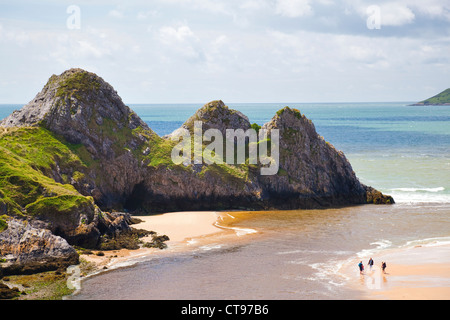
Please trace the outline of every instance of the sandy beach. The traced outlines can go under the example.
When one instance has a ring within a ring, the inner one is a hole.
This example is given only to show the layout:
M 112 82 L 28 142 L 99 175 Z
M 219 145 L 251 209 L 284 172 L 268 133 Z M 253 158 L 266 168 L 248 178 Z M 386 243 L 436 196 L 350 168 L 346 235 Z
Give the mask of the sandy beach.
M 166 235 L 171 239 L 165 242 L 169 248 L 177 247 L 183 249 L 195 239 L 204 237 L 222 232 L 226 232 L 226 229 L 219 228 L 216 223 L 220 215 L 217 211 L 192 211 L 188 212 L 173 212 L 156 215 L 146 216 L 134 216 L 143 221 L 132 226 L 137 229 L 142 229 L 155 232 L 159 235 Z M 109 269 L 129 262 L 134 259 L 147 256 L 161 251 L 160 249 L 152 248 L 142 248 L 135 250 L 123 249 L 119 250 L 103 251 L 103 255 L 93 254 L 82 254 L 81 258 L 88 262 L 95 264 L 96 269 Z M 142 238 L 143 242 L 151 241 L 151 236 Z
M 173 212 L 149 216 L 139 216 L 135 217 L 144 221 L 135 225 L 133 227 L 148 230 L 152 230 L 161 235 L 166 234 L 170 239 L 167 243 L 168 245 L 182 241 L 187 241 L 192 238 L 213 234 L 223 230 L 214 225 L 220 215 L 214 211 L 192 211 L 190 212 Z M 150 239 L 143 238 L 143 240 L 150 240 L 151 237 L 147 237 Z
M 367 264 L 370 257 L 361 258 L 365 269 L 363 275 L 360 275 L 357 266 L 358 261 L 354 260 L 354 271 L 351 276 L 353 285 L 365 293 L 361 298 L 366 299 L 411 300 L 450 300 L 450 244 L 420 245 L 406 248 L 389 250 L 382 253 L 372 256 L 375 265 L 371 271 Z M 386 262 L 387 266 L 384 274 L 381 268 L 381 263 Z

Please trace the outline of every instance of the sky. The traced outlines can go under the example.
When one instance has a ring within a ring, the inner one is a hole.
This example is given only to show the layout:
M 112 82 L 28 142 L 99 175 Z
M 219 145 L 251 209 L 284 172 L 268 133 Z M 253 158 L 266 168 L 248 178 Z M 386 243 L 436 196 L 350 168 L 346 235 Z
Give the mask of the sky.
M 344 102 L 421 101 L 450 87 L 450 0 L 398 0 L 388 1 L 366 0 L 209 0 L 131 0 L 124 2 L 110 0 L 90 1 L 78 0 L 0 1 L 0 103 L 27 103 L 40 91 L 52 74 L 60 74 L 68 69 L 76 67 L 95 73 L 111 84 L 127 104 L 148 103 L 205 103 L 219 98 L 226 103 L 267 102 Z

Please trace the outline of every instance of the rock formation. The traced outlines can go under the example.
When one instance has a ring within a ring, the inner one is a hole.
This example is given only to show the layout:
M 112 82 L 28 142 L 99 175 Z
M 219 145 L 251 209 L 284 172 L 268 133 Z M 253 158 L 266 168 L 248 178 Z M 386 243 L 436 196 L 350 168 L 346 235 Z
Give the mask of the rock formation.
M 344 155 L 318 135 L 312 122 L 298 111 L 287 107 L 279 111 L 261 129 L 278 129 L 280 134 L 280 157 L 278 174 L 263 177 L 260 173 L 261 164 L 208 164 L 204 163 L 185 165 L 172 163 L 171 152 L 176 143 L 170 136 L 159 137 L 128 107 L 124 104 L 113 87 L 96 75 L 80 69 L 71 69 L 58 76 L 53 75 L 39 94 L 25 106 L 0 122 L 0 191 L 0 214 L 15 218 L 7 219 L 8 225 L 0 234 L 2 241 L 0 245 L 1 255 L 10 257 L 18 265 L 27 258 L 33 268 L 39 269 L 34 258 L 41 255 L 43 264 L 52 265 L 51 256 L 60 257 L 59 262 L 75 262 L 76 258 L 69 245 L 95 247 L 99 245 L 102 235 L 112 235 L 129 231 L 130 218 L 126 214 L 110 213 L 106 211 L 133 211 L 150 213 L 180 210 L 257 209 L 291 209 L 314 208 L 370 203 L 393 203 L 393 199 L 360 183 Z M 202 121 L 204 131 L 213 127 L 225 135 L 226 128 L 247 130 L 252 127 L 247 117 L 238 111 L 230 109 L 221 101 L 212 101 L 201 108 L 183 124 L 182 128 L 192 132 L 194 121 Z M 26 225 L 27 218 L 38 222 Z M 43 237 L 39 243 L 36 233 Z
M 311 207 L 333 205 L 343 205 L 365 203 L 365 188 L 358 180 L 350 164 L 343 153 L 338 151 L 329 143 L 316 133 L 314 124 L 297 110 L 286 107 L 278 112 L 276 116 L 262 127 L 268 129 L 279 129 L 280 135 L 280 167 L 279 174 L 271 176 L 261 176 L 260 180 L 263 184 L 266 191 L 273 197 L 278 198 L 279 202 L 292 208 L 299 207 Z
M 73 264 L 78 264 L 78 254 L 72 246 L 70 246 L 66 240 L 58 236 L 53 235 L 50 231 L 39 226 L 35 226 L 32 221 L 22 220 L 10 218 L 8 222 L 8 227 L 2 232 L 0 232 L 0 254 L 3 258 L 1 265 L 3 275 L 14 274 L 30 273 L 53 270 Z

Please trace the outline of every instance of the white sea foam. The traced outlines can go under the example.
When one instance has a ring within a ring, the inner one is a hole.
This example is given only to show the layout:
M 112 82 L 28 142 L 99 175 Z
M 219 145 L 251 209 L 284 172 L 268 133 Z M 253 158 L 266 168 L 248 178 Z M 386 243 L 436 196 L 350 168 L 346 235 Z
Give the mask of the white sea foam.
M 446 245 L 450 245 L 450 236 L 446 237 L 439 237 L 429 238 L 414 240 L 406 242 L 406 244 L 402 247 L 404 247 L 425 246 L 430 247 Z
M 256 233 L 258 232 L 254 229 L 249 228 L 231 227 L 222 226 L 216 222 L 214 225 L 219 228 L 223 229 L 234 230 L 237 236 L 241 236 L 251 234 Z
M 199 242 L 197 241 L 199 240 L 193 239 L 191 239 L 187 241 L 188 246 L 189 245 L 193 245 Z
M 394 191 L 411 192 L 431 192 L 433 193 L 443 191 L 446 189 L 444 187 L 426 188 L 415 188 L 407 187 L 405 188 L 394 188 L 390 190 Z
M 450 194 L 446 192 L 446 188 L 442 187 L 436 187 L 434 188 L 395 188 L 391 189 L 387 192 L 393 197 L 396 203 L 408 204 L 427 203 L 443 203 L 447 204 L 450 203 Z
M 337 250 L 319 250 L 301 249 L 297 249 L 295 250 L 283 251 L 277 252 L 277 254 L 282 255 L 298 254 L 299 253 L 304 254 L 317 253 L 321 254 L 340 255 L 348 255 L 353 253 L 351 251 Z
M 392 246 L 392 242 L 391 241 L 382 239 L 383 240 L 380 240 L 370 243 L 370 245 L 376 245 L 376 247 L 374 248 L 368 249 L 364 249 L 356 254 L 360 258 L 366 258 L 379 252 L 382 250 L 383 250 Z
M 339 272 L 345 262 L 344 260 L 331 260 L 333 261 L 328 261 L 324 263 L 313 263 L 308 265 L 316 271 L 313 275 L 307 278 L 307 280 L 316 281 L 318 280 L 327 282 L 333 286 L 340 286 L 344 285 L 346 280 L 349 278 Z
M 200 250 L 207 251 L 218 249 L 222 248 L 222 245 L 220 244 L 212 244 L 210 245 L 206 245 L 199 247 Z

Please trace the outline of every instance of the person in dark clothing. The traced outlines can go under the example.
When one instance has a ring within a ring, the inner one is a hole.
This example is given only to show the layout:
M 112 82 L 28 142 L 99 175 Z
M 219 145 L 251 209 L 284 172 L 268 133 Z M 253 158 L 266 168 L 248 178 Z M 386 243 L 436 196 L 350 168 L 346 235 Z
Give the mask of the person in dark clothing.
M 387 273 L 385 272 L 386 266 L 386 262 L 382 262 L 382 265 L 381 265 L 383 273 Z
M 368 262 L 368 265 L 371 272 L 372 270 L 372 268 L 374 264 L 374 262 L 372 258 L 370 258 Z
M 360 264 L 359 262 L 358 266 L 360 270 L 360 274 L 363 274 L 364 268 L 362 261 L 360 261 Z

